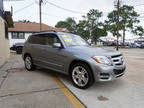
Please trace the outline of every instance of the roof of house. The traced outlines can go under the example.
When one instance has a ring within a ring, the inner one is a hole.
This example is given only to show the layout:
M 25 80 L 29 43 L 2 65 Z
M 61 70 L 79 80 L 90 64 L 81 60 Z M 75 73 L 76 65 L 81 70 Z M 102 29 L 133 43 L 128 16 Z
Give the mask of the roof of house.
M 14 27 L 12 28 L 8 28 L 8 31 L 13 32 L 40 32 L 40 24 L 39 23 L 31 22 L 14 22 Z M 58 32 L 69 32 L 67 29 L 63 28 L 57 28 L 44 24 L 42 24 L 42 31 L 45 31 L 54 30 Z

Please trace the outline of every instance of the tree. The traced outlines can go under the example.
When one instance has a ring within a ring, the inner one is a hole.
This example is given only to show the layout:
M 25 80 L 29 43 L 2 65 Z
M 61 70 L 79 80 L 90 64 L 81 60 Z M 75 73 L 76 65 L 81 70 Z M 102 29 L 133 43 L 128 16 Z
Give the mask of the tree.
M 76 33 L 76 21 L 74 20 L 75 19 L 70 17 L 68 18 L 64 21 L 59 21 L 55 26 L 55 27 L 60 28 L 66 28 L 72 33 Z
M 117 21 L 117 11 L 116 10 L 112 11 L 111 13 L 109 13 L 107 17 L 108 17 L 108 20 L 105 21 L 105 28 L 113 34 L 113 36 L 116 36 L 117 34 L 117 23 L 116 25 Z M 121 29 L 121 28 L 120 27 L 120 29 Z
M 85 22 L 84 26 L 85 28 L 84 29 L 88 31 L 90 36 L 90 38 L 92 41 L 92 43 L 101 36 L 106 36 L 107 34 L 106 30 L 104 28 L 104 24 L 98 20 L 102 17 L 102 12 L 101 12 L 98 10 L 93 9 L 89 11 L 86 16 L 83 16 L 84 20 L 82 21 Z
M 107 36 L 107 30 L 104 28 L 98 28 L 96 27 L 93 32 L 94 36 L 94 40 L 96 40 L 100 37 L 103 36 Z
M 77 33 L 75 34 L 77 34 L 85 38 L 85 39 L 89 39 L 90 35 L 89 31 L 85 29 L 86 27 L 85 23 L 86 25 L 86 21 L 84 20 L 80 20 L 76 27 L 77 31 L 76 29 Z
M 101 36 L 106 36 L 107 34 L 107 32 L 105 28 L 104 29 L 104 24 L 98 20 L 102 17 L 102 12 L 98 12 L 100 11 L 93 9 L 89 11 L 86 16 L 82 16 L 83 20 L 80 20 L 77 25 L 76 21 L 72 18 L 68 18 L 64 21 L 60 21 L 54 26 L 57 27 L 66 28 L 71 32 L 82 36 L 87 39 L 90 39 L 88 38 L 92 39 L 92 43 L 96 40 Z
M 135 26 L 140 22 L 138 19 L 139 14 L 136 14 L 138 13 L 134 11 L 134 7 L 133 6 L 123 5 L 124 6 L 120 7 L 120 20 L 119 27 L 120 29 L 123 33 L 123 46 L 125 42 L 125 32 L 128 31 L 133 32 L 131 33 L 136 33 L 137 30 Z M 105 22 L 107 26 L 107 28 L 115 37 L 116 33 L 116 27 L 117 17 L 116 19 L 117 10 L 116 10 L 112 11 L 112 12 L 108 14 L 108 21 L 105 21 Z
M 144 30 L 142 26 L 136 26 L 134 30 L 132 32 L 137 35 L 142 36 L 144 35 Z

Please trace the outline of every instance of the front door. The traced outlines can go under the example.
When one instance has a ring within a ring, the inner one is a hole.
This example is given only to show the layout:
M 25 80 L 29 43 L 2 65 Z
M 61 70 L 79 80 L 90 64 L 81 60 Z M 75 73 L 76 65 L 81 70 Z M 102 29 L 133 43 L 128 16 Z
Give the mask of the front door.
M 65 61 L 67 57 L 65 51 L 65 49 L 59 48 L 54 48 L 53 45 L 55 43 L 61 43 L 60 39 L 56 36 L 58 35 L 52 34 L 46 34 L 43 36 L 45 39 L 45 45 L 41 46 L 44 48 L 42 48 L 42 52 L 40 52 L 42 55 L 42 61 L 45 65 L 46 66 L 51 69 L 57 70 L 58 71 L 62 71 L 62 72 L 66 70 L 64 70 L 65 62 L 67 61 Z

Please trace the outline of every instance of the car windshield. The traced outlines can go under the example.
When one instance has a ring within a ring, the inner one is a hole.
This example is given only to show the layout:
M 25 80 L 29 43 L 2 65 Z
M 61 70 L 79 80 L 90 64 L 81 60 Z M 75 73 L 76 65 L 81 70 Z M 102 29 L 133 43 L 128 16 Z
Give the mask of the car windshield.
M 68 34 L 66 33 L 64 34 L 60 34 L 62 38 L 68 47 L 69 46 L 85 46 L 89 45 L 84 39 L 77 35 L 72 34 Z

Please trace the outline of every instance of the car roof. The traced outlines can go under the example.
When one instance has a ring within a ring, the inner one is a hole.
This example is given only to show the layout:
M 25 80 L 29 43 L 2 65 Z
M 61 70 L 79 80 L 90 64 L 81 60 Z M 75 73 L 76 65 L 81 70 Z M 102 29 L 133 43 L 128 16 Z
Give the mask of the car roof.
M 30 36 L 34 36 L 42 34 L 56 34 L 54 35 L 63 34 L 71 34 L 73 33 L 61 32 L 52 31 L 50 32 L 45 32 L 35 33 Z
M 57 32 L 54 31 L 50 32 L 43 32 L 31 34 L 33 35 L 46 34 L 69 34 L 71 33 L 61 32 Z
M 41 32 L 40 33 L 36 33 L 32 34 L 33 37 L 33 35 L 46 34 L 52 34 L 50 33 L 55 34 L 57 34 L 57 32 Z

